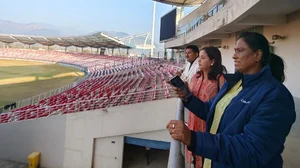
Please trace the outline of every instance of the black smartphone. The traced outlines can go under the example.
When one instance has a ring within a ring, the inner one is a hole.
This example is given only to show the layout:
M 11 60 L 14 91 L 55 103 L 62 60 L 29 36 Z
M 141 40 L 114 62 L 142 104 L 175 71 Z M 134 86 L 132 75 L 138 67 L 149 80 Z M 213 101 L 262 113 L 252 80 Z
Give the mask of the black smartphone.
M 169 81 L 172 83 L 173 87 L 174 86 L 178 88 L 182 88 L 185 84 L 179 76 L 176 76 L 174 77 Z

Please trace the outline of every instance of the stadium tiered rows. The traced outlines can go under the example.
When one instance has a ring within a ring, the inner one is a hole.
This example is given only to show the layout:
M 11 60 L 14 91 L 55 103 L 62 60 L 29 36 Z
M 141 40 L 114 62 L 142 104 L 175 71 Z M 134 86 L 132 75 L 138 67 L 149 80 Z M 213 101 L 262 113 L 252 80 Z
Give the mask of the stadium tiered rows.
M 0 50 L 0 56 L 3 58 L 18 59 L 35 60 L 53 62 L 75 65 L 88 69 L 89 75 L 85 80 L 69 90 L 40 101 L 38 103 L 13 110 L 10 112 L 1 114 L 0 119 L 0 123 L 4 123 L 57 115 L 97 109 L 105 109 L 110 107 L 163 99 L 174 97 L 174 94 L 166 82 L 170 78 L 175 74 L 179 67 L 165 62 L 156 62 L 152 60 L 132 59 L 133 58 L 110 56 L 103 56 L 92 54 L 64 53 L 49 51 L 5 49 Z
M 20 59 L 38 61 L 42 61 L 59 63 L 63 63 L 77 66 L 81 67 L 86 70 L 93 75 L 95 73 L 100 75 L 104 75 L 108 74 L 112 72 L 118 72 L 131 68 L 135 67 L 149 64 L 155 62 L 147 60 L 142 60 L 135 58 L 131 58 L 115 56 L 99 55 L 95 54 L 73 53 L 66 53 L 53 51 L 39 50 L 32 50 L 10 49 L 0 49 L 0 58 L 16 59 Z

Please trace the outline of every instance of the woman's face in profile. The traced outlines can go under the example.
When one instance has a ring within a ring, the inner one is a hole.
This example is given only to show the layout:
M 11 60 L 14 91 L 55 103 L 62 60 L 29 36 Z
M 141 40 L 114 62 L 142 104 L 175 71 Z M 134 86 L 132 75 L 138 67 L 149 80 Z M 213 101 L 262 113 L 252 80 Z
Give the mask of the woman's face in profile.
M 245 41 L 241 38 L 236 43 L 236 47 L 234 48 L 235 52 L 232 58 L 234 59 L 234 62 L 235 70 L 245 74 L 251 74 L 252 72 L 251 70 L 257 65 L 256 54 L 256 53 L 251 50 Z
M 199 62 L 198 60 L 199 68 L 203 71 L 210 71 L 212 64 L 213 66 L 214 61 L 213 59 L 212 61 L 204 50 L 201 50 L 199 54 Z

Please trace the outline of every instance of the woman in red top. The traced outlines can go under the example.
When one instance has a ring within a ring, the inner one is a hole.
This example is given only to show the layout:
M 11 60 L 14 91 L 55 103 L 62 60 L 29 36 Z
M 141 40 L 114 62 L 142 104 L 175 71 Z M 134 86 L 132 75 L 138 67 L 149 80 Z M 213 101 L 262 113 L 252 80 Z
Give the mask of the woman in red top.
M 205 103 L 215 96 L 224 83 L 225 81 L 224 76 L 223 78 L 223 73 L 227 73 L 226 68 L 222 64 L 221 53 L 218 48 L 214 47 L 205 47 L 200 50 L 199 57 L 199 65 L 200 71 L 195 74 L 191 80 L 190 85 L 189 83 L 189 88 L 193 95 L 197 96 L 201 100 Z M 205 127 L 206 123 L 191 112 L 189 114 L 188 126 L 191 130 L 196 131 L 200 131 L 205 132 Z M 188 164 L 190 168 L 193 163 L 195 168 L 202 168 L 202 160 L 201 156 L 197 156 L 193 155 L 190 151 L 186 149 L 186 160 Z

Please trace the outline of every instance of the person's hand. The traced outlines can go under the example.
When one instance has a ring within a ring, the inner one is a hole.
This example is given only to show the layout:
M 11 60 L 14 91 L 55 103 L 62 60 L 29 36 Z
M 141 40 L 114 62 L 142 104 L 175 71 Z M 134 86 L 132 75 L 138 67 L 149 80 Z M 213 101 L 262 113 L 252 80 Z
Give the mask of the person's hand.
M 183 70 L 182 68 L 181 70 L 177 71 L 175 75 L 179 76 L 180 78 L 181 74 L 182 76 Z
M 178 98 L 185 99 L 187 95 L 187 93 L 183 91 L 176 87 L 174 87 L 170 81 L 167 81 L 167 83 L 171 85 L 173 90 L 174 90 L 174 91 Z M 187 85 L 186 81 L 185 84 L 186 85 Z
M 173 139 L 178 140 L 184 143 L 185 145 L 190 146 L 191 136 L 191 130 L 185 125 L 183 121 L 173 120 L 171 120 L 167 125 L 166 127 L 168 130 L 170 134 Z

